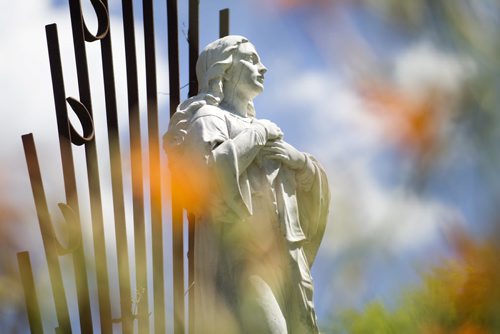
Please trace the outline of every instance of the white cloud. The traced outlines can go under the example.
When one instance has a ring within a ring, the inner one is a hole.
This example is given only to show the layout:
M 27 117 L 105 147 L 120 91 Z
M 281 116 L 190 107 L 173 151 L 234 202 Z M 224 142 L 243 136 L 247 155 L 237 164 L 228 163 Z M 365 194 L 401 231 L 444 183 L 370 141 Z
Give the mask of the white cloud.
M 432 242 L 436 242 L 441 235 L 441 230 L 446 224 L 458 221 L 458 214 L 455 209 L 449 207 L 433 199 L 423 198 L 400 186 L 396 187 L 384 186 L 363 163 L 352 163 L 341 169 L 337 167 L 330 168 L 333 200 L 332 206 L 331 225 L 325 241 L 325 250 L 337 254 L 354 247 L 372 245 L 376 249 L 388 251 L 394 254 L 421 249 Z
M 445 95 L 450 99 L 456 99 L 460 94 L 466 81 L 470 79 L 476 72 L 475 64 L 471 58 L 464 56 L 441 50 L 430 42 L 426 41 L 421 41 L 413 45 L 406 49 L 396 58 L 394 74 L 396 83 L 408 94 L 413 97 L 419 99 L 425 98 L 427 95 L 436 93 Z

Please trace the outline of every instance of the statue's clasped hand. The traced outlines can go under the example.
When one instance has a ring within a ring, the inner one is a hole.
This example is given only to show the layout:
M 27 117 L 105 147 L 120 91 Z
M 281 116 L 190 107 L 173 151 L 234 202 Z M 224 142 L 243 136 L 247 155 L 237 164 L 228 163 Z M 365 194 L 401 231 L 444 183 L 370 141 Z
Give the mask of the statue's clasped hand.
M 305 166 L 306 162 L 306 158 L 305 154 L 299 151 L 291 145 L 280 139 L 279 140 L 269 141 L 266 144 L 262 149 L 263 152 L 268 159 L 274 159 L 280 161 L 291 169 L 297 170 L 301 169 Z
M 283 133 L 279 127 L 274 123 L 271 121 L 265 119 L 261 119 L 259 120 L 254 120 L 254 123 L 256 123 L 262 126 L 266 129 L 267 140 L 273 140 L 282 139 L 283 137 Z

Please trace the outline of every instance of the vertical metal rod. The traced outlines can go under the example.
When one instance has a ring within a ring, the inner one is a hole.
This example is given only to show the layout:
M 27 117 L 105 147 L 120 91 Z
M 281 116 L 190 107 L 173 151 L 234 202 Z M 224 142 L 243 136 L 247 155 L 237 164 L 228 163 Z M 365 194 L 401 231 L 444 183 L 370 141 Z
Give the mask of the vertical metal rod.
M 185 313 L 184 309 L 185 305 L 184 298 L 184 253 L 183 230 L 184 225 L 183 220 L 183 211 L 178 199 L 177 187 L 175 185 L 176 181 L 172 181 L 171 189 L 172 199 L 172 246 L 173 250 L 172 254 L 173 258 L 173 290 L 174 314 L 174 334 L 180 334 L 184 333 L 185 325 Z
M 135 44 L 134 17 L 132 0 L 123 0 L 122 3 L 125 53 L 126 61 L 127 85 L 129 117 L 129 126 L 131 161 L 131 169 L 133 189 L 133 205 L 134 227 L 135 253 L 136 279 L 136 285 L 138 289 L 147 288 L 147 277 L 146 246 L 145 233 L 144 210 L 143 167 L 143 157 L 141 145 L 141 135 L 139 106 L 137 64 Z M 141 316 L 148 316 L 142 313 Z
M 170 117 L 175 113 L 176 109 L 180 102 L 179 61 L 178 36 L 178 17 L 177 0 L 167 0 L 167 12 L 168 34 L 168 50 L 169 72 L 169 77 Z
M 56 111 L 58 129 L 60 150 L 63 172 L 65 189 L 66 201 L 76 214 L 77 218 L 77 230 L 80 240 L 82 234 L 79 211 L 73 156 L 72 152 L 69 128 L 69 123 L 66 105 L 64 83 L 59 44 L 56 24 L 46 25 L 46 34 L 50 65 L 55 107 Z M 80 322 L 80 328 L 82 333 L 93 333 L 92 321 L 89 298 L 89 291 L 87 279 L 87 272 L 84 254 L 83 243 L 73 252 L 73 261 L 75 276 Z
M 229 10 L 230 9 L 226 8 L 219 11 L 219 37 L 221 38 L 229 35 L 230 26 L 229 23 L 230 23 L 229 18 Z
M 95 138 L 91 141 L 85 144 L 85 148 L 87 168 L 87 175 L 89 188 L 93 235 L 98 294 L 101 329 L 102 333 L 112 333 L 111 310 L 106 250 L 104 234 L 103 216 L 97 157 L 96 142 Z M 69 0 L 70 12 L 75 56 L 80 100 L 92 116 L 92 108 L 89 78 L 84 35 L 81 6 L 79 0 Z
M 123 185 L 123 178 L 121 162 L 121 153 L 117 112 L 116 93 L 113 62 L 111 35 L 111 27 L 104 38 L 100 40 L 105 97 L 107 127 L 109 148 L 113 202 L 115 229 L 116 246 L 119 276 L 120 298 L 123 332 L 126 333 L 133 331 L 133 326 L 131 318 L 131 301 L 130 270 L 128 252 L 128 248 L 124 202 Z M 106 8 L 108 9 L 108 0 L 101 0 Z
M 174 319 L 174 334 L 184 333 L 184 269 L 183 219 L 182 207 L 178 204 L 176 189 L 172 181 L 171 193 L 172 227 L 172 251 L 173 287 Z M 169 76 L 170 116 L 174 114 L 180 102 L 179 61 L 178 36 L 178 17 L 177 0 L 167 0 L 168 41 Z
M 24 292 L 25 300 L 30 327 L 31 334 L 43 334 L 42 320 L 35 286 L 32 268 L 28 251 L 17 253 L 17 257 L 20 274 Z
M 156 70 L 154 25 L 153 0 L 143 0 L 143 11 L 146 71 L 146 79 L 148 122 L 150 185 L 151 211 L 153 279 L 154 293 L 154 329 L 155 333 L 165 333 L 165 300 L 163 254 L 163 240 L 161 183 L 161 166 L 159 150 L 158 112 Z M 143 312 L 147 315 L 147 309 Z
M 42 181 L 33 135 L 31 133 L 22 136 L 22 138 L 29 175 L 38 218 L 49 271 L 50 278 L 56 310 L 56 314 L 60 329 L 65 333 L 71 333 L 71 329 L 67 303 L 60 266 L 58 258 L 55 240 L 55 233 L 51 222 Z
M 189 97 L 196 95 L 198 92 L 198 83 L 196 75 L 196 64 L 199 54 L 199 0 L 190 0 L 189 5 L 189 29 L 188 33 L 189 51 Z M 189 293 L 189 316 L 190 332 L 194 333 L 195 311 L 194 303 L 195 304 L 194 274 L 195 254 L 194 250 L 195 230 L 195 218 L 193 214 L 188 213 L 188 286 L 191 287 Z
M 195 294 L 194 271 L 194 267 L 195 255 L 194 251 L 195 229 L 195 218 L 193 214 L 188 213 L 188 271 L 188 305 L 189 329 L 189 333 L 195 333 Z
M 188 32 L 189 54 L 189 91 L 188 96 L 195 96 L 198 92 L 198 84 L 196 74 L 196 64 L 199 54 L 199 0 L 189 0 L 189 27 Z

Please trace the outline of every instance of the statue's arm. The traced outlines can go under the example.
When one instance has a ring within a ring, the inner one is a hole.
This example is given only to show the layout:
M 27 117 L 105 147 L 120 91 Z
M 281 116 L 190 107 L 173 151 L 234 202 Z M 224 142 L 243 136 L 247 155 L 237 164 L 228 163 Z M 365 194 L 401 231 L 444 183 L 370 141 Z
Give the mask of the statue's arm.
M 237 164 L 238 173 L 240 176 L 254 160 L 261 148 L 264 147 L 267 141 L 267 133 L 265 128 L 259 124 L 252 124 L 251 126 L 240 133 L 236 137 L 227 140 L 219 144 L 212 152 L 214 162 L 227 157 L 233 155 Z
M 271 138 L 282 136 L 281 130 L 273 123 L 269 121 L 253 121 L 250 126 L 231 139 L 229 136 L 228 127 L 225 112 L 217 108 L 211 106 L 207 106 L 200 110 L 197 117 L 191 123 L 189 131 L 189 137 L 195 142 L 189 146 L 202 148 L 204 152 L 205 158 L 208 164 L 214 166 L 218 165 L 217 161 L 229 160 L 235 163 L 240 176 L 254 160 L 261 148 L 265 146 L 266 142 Z
M 296 178 L 298 187 L 308 192 L 311 189 L 318 167 L 321 168 L 312 156 L 298 150 L 288 143 L 283 140 L 269 141 L 263 150 L 265 155 L 270 159 L 275 159 L 280 161 L 291 169 L 295 171 Z
M 219 165 L 218 162 L 228 160 L 235 164 L 239 177 L 254 160 L 261 149 L 265 146 L 269 139 L 273 139 L 282 136 L 281 130 L 273 123 L 268 121 L 257 121 L 253 122 L 245 129 L 233 138 L 229 138 L 227 122 L 225 118 L 218 113 L 197 118 L 191 125 L 191 130 L 202 135 L 197 137 L 202 141 L 208 155 L 208 164 L 214 166 Z
M 223 113 L 211 111 L 210 113 L 207 112 L 203 113 L 192 121 L 188 132 L 187 141 L 187 145 L 191 147 L 191 151 L 201 149 L 206 161 L 208 165 L 217 168 L 221 168 L 221 161 L 226 169 L 232 164 L 237 169 L 238 175 L 241 175 L 254 160 L 261 148 L 264 147 L 270 136 L 274 136 L 281 135 L 270 129 L 267 123 L 255 122 L 251 123 L 250 126 L 233 138 L 229 137 L 227 122 Z
M 203 156 L 210 175 L 218 185 L 217 190 L 224 201 L 236 214 L 244 216 L 252 213 L 252 208 L 250 191 L 247 184 L 241 181 L 241 175 L 255 158 L 260 149 L 265 145 L 268 133 L 265 127 L 257 124 L 251 126 L 232 138 L 229 137 L 227 124 L 224 115 L 208 115 L 192 120 L 187 138 L 192 142 L 188 145 L 191 147 L 190 151 L 197 150 L 199 153 L 195 156 Z

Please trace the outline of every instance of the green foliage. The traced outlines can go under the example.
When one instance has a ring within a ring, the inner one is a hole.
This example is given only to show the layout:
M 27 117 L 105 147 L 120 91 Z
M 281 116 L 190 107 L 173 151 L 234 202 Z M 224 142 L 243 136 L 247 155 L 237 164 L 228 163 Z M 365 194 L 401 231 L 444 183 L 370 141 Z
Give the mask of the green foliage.
M 473 241 L 464 234 L 452 235 L 454 247 L 458 256 L 454 260 L 445 261 L 424 275 L 419 286 L 407 289 L 401 296 L 399 302 L 394 310 L 387 309 L 382 302 L 376 301 L 369 304 L 361 311 L 345 310 L 333 321 L 333 325 L 329 328 L 328 333 L 350 333 L 354 334 L 377 333 L 403 333 L 407 334 L 418 333 L 452 333 L 467 334 L 500 333 L 500 247 L 497 242 L 498 238 L 493 238 L 489 241 L 477 242 Z

